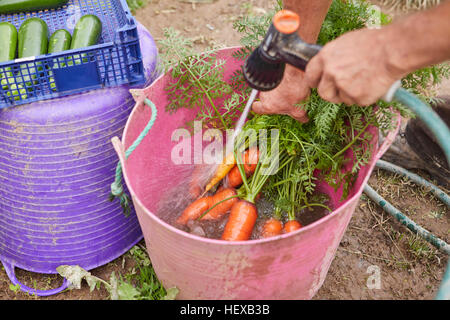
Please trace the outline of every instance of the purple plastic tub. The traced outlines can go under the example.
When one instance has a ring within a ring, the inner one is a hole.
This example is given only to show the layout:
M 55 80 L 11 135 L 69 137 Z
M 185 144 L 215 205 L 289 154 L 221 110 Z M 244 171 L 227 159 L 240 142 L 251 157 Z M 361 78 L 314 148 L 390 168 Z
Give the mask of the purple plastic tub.
M 30 288 L 20 283 L 15 275 L 15 267 L 34 272 L 50 274 L 57 273 L 56 268 L 62 264 L 77 265 L 89 270 L 105 264 L 115 259 L 127 251 L 144 237 L 134 211 L 126 218 L 118 201 L 109 202 L 108 198 L 118 159 L 110 141 L 113 136 L 121 135 L 129 115 L 135 103 L 129 91 L 130 87 L 123 86 L 92 91 L 63 98 L 44 101 L 0 110 L 0 259 L 12 283 L 20 286 L 23 291 L 40 296 L 52 295 L 65 289 L 68 284 L 65 280 L 60 288 L 45 291 Z M 156 77 L 157 50 L 152 36 L 141 24 L 138 29 L 148 86 Z

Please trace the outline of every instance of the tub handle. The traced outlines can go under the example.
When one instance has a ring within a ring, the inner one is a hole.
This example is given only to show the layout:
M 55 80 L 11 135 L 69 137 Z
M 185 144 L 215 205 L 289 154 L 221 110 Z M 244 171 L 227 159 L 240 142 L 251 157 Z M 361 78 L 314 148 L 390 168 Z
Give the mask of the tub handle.
M 119 198 L 122 209 L 125 216 L 128 217 L 131 212 L 131 202 L 128 196 L 125 192 L 123 188 L 122 180 L 122 176 L 126 160 L 126 155 L 123 144 L 117 136 L 116 136 L 111 139 L 111 142 L 118 156 L 119 161 L 116 167 L 115 178 L 114 182 L 111 185 L 111 190 L 109 200 L 112 201 L 116 198 Z
M 120 139 L 116 136 L 111 139 L 111 142 L 118 156 L 120 164 L 121 164 L 122 168 L 124 168 L 126 160 L 125 151 L 124 146 Z
M 17 278 L 15 274 L 15 265 L 2 261 L 1 261 L 3 265 L 7 275 L 13 285 L 19 285 L 21 291 L 25 292 L 32 295 L 41 296 L 48 296 L 53 295 L 59 293 L 68 288 L 70 282 L 66 280 L 68 279 L 64 279 L 63 284 L 59 287 L 54 289 L 46 290 L 40 290 L 31 288 L 21 283 Z
M 126 151 L 121 141 L 120 141 L 118 137 L 113 137 L 111 141 L 115 150 L 119 157 L 119 162 L 116 167 L 115 180 L 111 185 L 110 201 L 113 201 L 116 197 L 120 199 L 120 204 L 126 217 L 131 213 L 130 203 L 131 204 L 130 200 L 128 196 L 124 191 L 122 184 L 122 178 L 123 168 L 128 157 L 140 144 L 142 140 L 146 137 L 148 133 L 153 126 L 156 120 L 157 115 L 157 111 L 156 107 L 153 102 L 146 98 L 144 100 L 145 105 L 149 106 L 151 110 L 151 118 L 146 126 L 140 134 Z
M 141 104 L 144 100 L 146 96 L 144 90 L 142 89 L 130 89 L 129 91 L 133 98 L 136 103 L 136 105 Z

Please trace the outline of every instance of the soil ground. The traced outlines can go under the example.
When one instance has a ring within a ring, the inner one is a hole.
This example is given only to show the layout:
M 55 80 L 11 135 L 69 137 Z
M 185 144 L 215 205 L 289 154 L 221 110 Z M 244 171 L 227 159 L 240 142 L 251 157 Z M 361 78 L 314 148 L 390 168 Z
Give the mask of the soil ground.
M 313 299 L 426 300 L 433 299 L 439 287 L 447 261 L 446 256 L 402 226 L 373 202 L 363 195 L 346 231 L 329 270 L 326 281 Z M 249 13 L 260 14 L 273 7 L 274 1 L 264 0 L 219 0 L 212 3 L 191 3 L 178 0 L 150 0 L 147 5 L 136 12 L 135 16 L 152 34 L 156 40 L 163 37 L 163 28 L 170 26 L 182 32 L 185 36 L 193 39 L 196 46 L 200 50 L 208 46 L 220 44 L 231 46 L 239 44 L 239 34 L 232 29 L 232 23 L 241 16 Z M 382 196 L 421 225 L 446 241 L 450 241 L 450 229 L 448 209 L 427 191 L 400 177 L 386 172 L 375 170 L 368 183 Z M 100 300 L 109 299 L 109 294 L 103 287 L 91 291 L 85 282 L 80 290 L 68 290 L 60 294 L 48 297 L 34 297 L 12 289 L 4 268 L 0 268 L 0 300 Z M 135 264 L 130 252 L 114 261 L 91 271 L 92 275 L 108 280 L 112 272 L 124 275 L 133 271 Z M 17 276 L 25 284 L 41 289 L 56 288 L 63 280 L 58 275 L 43 275 L 17 269 Z M 450 94 L 450 81 L 446 81 L 439 88 L 440 93 Z M 372 282 L 373 276 L 378 271 L 380 276 L 380 283 Z M 426 177 L 425 173 L 417 172 Z M 403 13 L 395 12 L 397 16 Z

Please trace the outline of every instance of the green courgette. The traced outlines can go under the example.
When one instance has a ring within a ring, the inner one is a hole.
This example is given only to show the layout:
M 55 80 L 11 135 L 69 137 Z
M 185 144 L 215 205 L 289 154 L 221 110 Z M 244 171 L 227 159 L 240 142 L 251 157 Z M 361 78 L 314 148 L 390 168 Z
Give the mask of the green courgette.
M 97 44 L 101 34 L 102 30 L 102 24 L 100 20 L 97 16 L 90 14 L 81 17 L 77 23 L 73 32 L 72 40 L 70 48 L 71 49 L 83 48 Z
M 18 84 L 18 85 L 14 83 L 9 88 L 9 90 L 11 91 L 7 92 L 7 96 L 11 99 L 18 101 L 19 100 L 23 100 L 27 99 L 27 90 L 20 84 Z
M 46 23 L 42 19 L 35 17 L 30 18 L 23 22 L 19 29 L 18 36 L 18 57 L 21 58 L 41 55 L 47 53 L 48 41 L 48 28 Z
M 44 10 L 47 9 L 52 9 L 60 7 L 66 4 L 69 0 L 0 0 L 0 14 L 4 14 L 24 12 Z
M 0 62 L 9 61 L 15 59 L 16 55 L 17 43 L 18 35 L 17 30 L 15 26 L 8 22 L 0 22 Z
M 35 17 L 25 20 L 20 27 L 18 33 L 18 58 L 24 58 L 42 55 L 47 53 L 48 43 L 48 26 L 42 19 Z M 20 82 L 24 83 L 31 92 L 33 83 L 38 84 L 38 77 L 36 73 L 42 71 L 42 66 L 38 63 L 32 62 L 28 64 L 22 64 L 20 72 L 18 76 Z M 36 64 L 37 68 L 34 67 Z
M 4 62 L 9 61 L 15 59 L 16 55 L 18 34 L 15 26 L 8 22 L 0 22 L 0 62 Z M 3 90 L 7 91 L 7 96 L 12 99 L 16 100 L 23 99 L 27 98 L 26 91 L 23 86 L 15 84 L 15 79 L 13 73 L 11 72 L 11 68 L 0 69 L 1 86 Z
M 48 53 L 54 53 L 69 50 L 70 48 L 72 38 L 70 33 L 67 30 L 63 29 L 59 29 L 54 32 L 50 38 L 48 46 Z

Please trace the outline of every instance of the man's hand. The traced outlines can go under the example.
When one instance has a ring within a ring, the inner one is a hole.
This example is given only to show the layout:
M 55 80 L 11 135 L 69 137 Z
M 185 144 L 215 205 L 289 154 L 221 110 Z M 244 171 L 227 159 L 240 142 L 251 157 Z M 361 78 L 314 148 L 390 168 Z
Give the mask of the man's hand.
M 260 101 L 256 101 L 252 106 L 253 111 L 257 113 L 272 114 L 286 114 L 291 116 L 301 122 L 307 122 L 308 118 L 305 111 L 295 105 L 306 99 L 310 93 L 310 89 L 304 79 L 304 72 L 287 64 L 286 67 L 283 80 L 278 87 L 271 91 L 260 93 Z M 295 11 L 300 17 L 301 25 L 298 31 L 299 36 L 305 41 L 309 43 L 315 43 L 325 17 L 333 0 L 283 0 L 283 9 Z
M 325 100 L 335 103 L 355 104 L 365 106 L 373 104 L 387 92 L 391 85 L 405 75 L 405 72 L 393 65 L 388 59 L 390 47 L 385 45 L 388 38 L 391 43 L 396 40 L 390 37 L 390 33 L 382 29 L 376 30 L 364 29 L 350 32 L 328 43 L 323 48 L 307 65 L 305 75 L 305 80 L 311 88 L 317 88 L 320 96 Z
M 309 87 L 304 79 L 304 72 L 291 66 L 287 65 L 283 79 L 279 86 L 275 90 L 267 92 L 261 92 L 259 96 L 261 100 L 254 102 L 252 108 L 254 112 L 262 114 L 286 114 L 301 122 L 307 122 L 308 118 L 305 111 L 299 107 L 295 106 L 294 105 L 306 99 L 309 95 L 310 91 Z
M 291 67 L 286 66 L 285 76 L 279 87 L 261 95 L 261 101 L 253 103 L 253 111 L 263 113 L 279 113 L 288 114 L 303 122 L 308 121 L 305 112 L 293 106 L 309 96 L 309 87 L 318 89 L 318 93 L 323 99 L 338 103 L 369 105 L 374 103 L 385 94 L 395 81 L 418 69 L 450 59 L 450 0 L 448 0 L 433 8 L 413 14 L 380 29 L 364 29 L 350 32 L 328 43 L 308 64 L 304 73 Z M 313 1 L 307 0 L 284 0 L 290 6 L 285 8 L 303 14 L 302 20 L 307 22 L 298 33 L 306 42 L 314 43 L 317 37 L 321 24 L 331 2 L 330 0 Z M 308 16 L 316 19 L 308 20 Z

